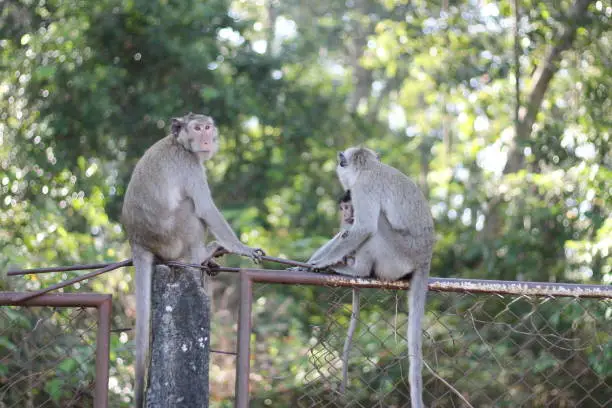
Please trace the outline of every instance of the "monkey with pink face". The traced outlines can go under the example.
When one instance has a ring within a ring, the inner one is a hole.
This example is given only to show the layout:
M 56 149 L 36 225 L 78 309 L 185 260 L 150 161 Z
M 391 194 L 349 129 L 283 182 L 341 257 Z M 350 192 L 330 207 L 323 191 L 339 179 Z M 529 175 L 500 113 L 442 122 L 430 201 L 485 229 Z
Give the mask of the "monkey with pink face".
M 219 136 L 213 118 L 204 115 L 190 113 L 184 116 L 172 119 L 171 134 L 151 146 L 137 163 L 126 191 L 121 218 L 130 243 L 135 271 L 136 303 L 136 381 L 135 390 L 136 408 L 143 408 L 150 352 L 151 290 L 154 257 L 167 261 L 180 261 L 198 264 L 208 262 L 216 252 L 224 249 L 232 253 L 247 256 L 259 263 L 264 253 L 261 249 L 245 246 L 238 238 L 214 203 L 202 163 L 212 158 L 219 149 Z M 209 229 L 218 242 L 204 243 Z

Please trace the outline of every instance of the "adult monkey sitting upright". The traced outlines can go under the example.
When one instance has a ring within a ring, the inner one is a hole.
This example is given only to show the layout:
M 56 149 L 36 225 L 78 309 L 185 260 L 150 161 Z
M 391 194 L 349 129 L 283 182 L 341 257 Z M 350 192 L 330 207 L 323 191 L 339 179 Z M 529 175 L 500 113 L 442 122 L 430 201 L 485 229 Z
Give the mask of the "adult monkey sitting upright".
M 412 408 L 422 408 L 422 326 L 433 246 L 435 241 L 433 219 L 426 199 L 413 181 L 396 169 L 380 162 L 376 154 L 371 149 L 352 147 L 338 154 L 337 174 L 344 189 L 351 191 L 354 214 L 354 222 L 320 249 L 308 262 L 316 269 L 330 268 L 341 274 L 362 277 L 368 276 L 372 273 L 381 280 L 397 280 L 411 274 L 411 283 L 408 296 L 409 300 L 408 343 L 410 395 Z M 349 265 L 344 261 L 349 255 L 355 258 Z
M 150 147 L 136 165 L 126 191 L 121 218 L 129 239 L 135 270 L 136 302 L 136 349 L 135 390 L 136 408 L 142 408 L 144 401 L 145 383 L 148 373 L 150 346 L 151 292 L 154 256 L 166 261 L 178 260 L 197 264 L 207 262 L 221 246 L 230 252 L 247 256 L 256 261 L 260 260 L 264 253 L 261 249 L 249 247 L 241 243 L 213 201 L 202 162 L 211 159 L 218 150 L 219 144 L 217 129 L 212 118 L 204 115 L 189 113 L 183 117 L 172 119 L 171 134 Z M 209 229 L 218 241 L 204 244 Z

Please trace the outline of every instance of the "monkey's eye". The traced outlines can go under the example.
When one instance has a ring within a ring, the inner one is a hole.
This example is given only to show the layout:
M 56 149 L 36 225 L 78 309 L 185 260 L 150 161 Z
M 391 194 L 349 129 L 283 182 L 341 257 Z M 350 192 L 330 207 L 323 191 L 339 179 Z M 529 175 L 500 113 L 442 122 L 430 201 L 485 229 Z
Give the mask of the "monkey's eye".
M 205 128 L 205 130 L 209 130 L 210 129 L 210 125 L 206 125 Z
M 346 158 L 342 152 L 339 152 L 338 155 L 338 165 L 341 167 L 345 167 L 349 164 L 348 163 L 346 159 Z
M 196 131 L 200 131 L 201 129 L 202 128 L 198 125 L 194 126 L 194 128 Z

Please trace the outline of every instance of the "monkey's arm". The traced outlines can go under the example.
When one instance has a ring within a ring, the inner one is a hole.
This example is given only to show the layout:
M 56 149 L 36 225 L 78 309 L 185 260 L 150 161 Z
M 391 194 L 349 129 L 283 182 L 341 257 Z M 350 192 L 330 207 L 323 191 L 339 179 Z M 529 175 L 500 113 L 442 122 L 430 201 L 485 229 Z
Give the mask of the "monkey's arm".
M 342 261 L 344 257 L 355 251 L 369 238 L 376 232 L 381 209 L 379 200 L 374 192 L 366 192 L 362 189 L 353 187 L 352 191 L 355 220 L 351 227 L 340 233 L 325 245 L 326 250 L 317 257 L 313 256 L 309 262 L 316 268 L 324 268 L 338 263 Z
M 333 245 L 335 241 L 336 240 L 340 237 L 343 231 L 341 231 L 335 235 L 332 239 L 327 242 L 322 246 L 318 249 L 315 252 L 310 258 L 307 262 L 307 263 L 311 264 L 316 262 L 316 260 L 320 259 L 326 256 L 330 249 Z
M 203 180 L 188 186 L 187 191 L 187 195 L 193 199 L 196 216 L 206 223 L 212 233 L 222 246 L 231 252 L 252 257 L 255 251 L 262 251 L 259 249 L 255 250 L 243 244 L 238 238 L 212 200 L 212 195 L 208 184 Z

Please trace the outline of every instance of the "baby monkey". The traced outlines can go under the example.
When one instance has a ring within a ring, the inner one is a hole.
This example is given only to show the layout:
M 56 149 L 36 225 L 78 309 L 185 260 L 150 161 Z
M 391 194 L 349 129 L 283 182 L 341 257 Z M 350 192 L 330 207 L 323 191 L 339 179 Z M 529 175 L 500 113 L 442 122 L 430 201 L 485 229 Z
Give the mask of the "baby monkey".
M 342 377 L 342 381 L 340 391 L 343 395 L 345 393 L 347 382 L 348 384 L 348 361 L 353 337 L 359 316 L 359 310 L 360 296 L 359 289 L 355 288 L 352 291 L 352 305 L 351 316 L 348 330 L 343 349 L 342 364 L 343 362 Z M 341 232 L 354 223 L 354 209 L 351 200 L 351 193 L 348 189 L 343 196 L 339 200 Z M 343 258 L 340 266 L 352 267 L 355 262 L 354 252 Z
M 360 298 L 359 289 L 352 289 L 352 309 L 349 327 L 343 350 L 342 363 L 343 361 L 342 381 L 340 389 L 341 394 L 345 392 L 348 379 L 348 359 L 351 347 L 352 340 L 357 324 L 357 320 L 359 316 L 359 306 Z M 338 202 L 340 213 L 340 229 L 336 236 L 339 239 L 350 227 L 354 222 L 354 208 L 351 199 L 351 191 L 347 190 L 340 198 Z M 354 267 L 355 263 L 355 251 L 354 251 L 343 257 L 341 261 L 331 267 L 335 270 Z M 328 250 L 328 246 L 332 244 L 333 239 L 313 254 L 311 258 L 319 256 Z M 368 251 L 367 247 L 372 245 L 365 245 L 362 250 L 365 254 Z M 378 238 L 373 239 L 378 241 Z
M 338 202 L 339 203 L 340 215 L 341 229 L 346 225 L 352 225 L 354 221 L 354 213 L 353 206 L 351 200 L 351 193 L 348 189 L 340 198 Z
M 354 222 L 354 211 L 351 199 L 351 193 L 349 189 L 339 198 L 338 203 L 340 211 L 340 230 L 335 236 L 339 238 Z M 354 251 L 343 257 L 341 261 L 335 264 L 332 269 L 346 267 L 350 267 L 354 265 L 355 259 L 354 255 L 356 251 Z M 333 241 L 331 240 L 316 251 L 311 257 L 311 259 L 325 253 Z M 304 268 L 298 267 L 288 268 L 291 270 L 301 270 Z
M 340 198 L 338 202 L 340 211 L 340 233 L 354 223 L 354 211 L 353 206 L 351 200 L 351 193 L 348 189 Z M 354 252 L 343 258 L 342 264 L 346 266 L 352 266 L 355 261 Z

